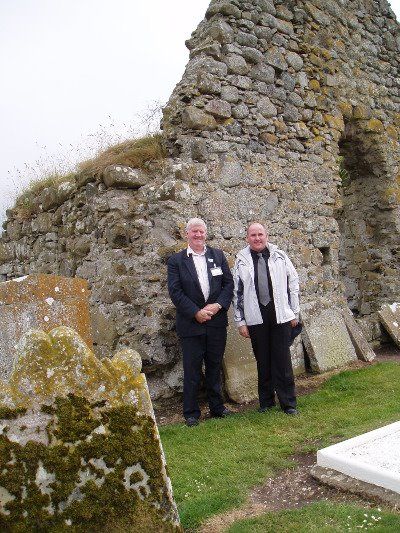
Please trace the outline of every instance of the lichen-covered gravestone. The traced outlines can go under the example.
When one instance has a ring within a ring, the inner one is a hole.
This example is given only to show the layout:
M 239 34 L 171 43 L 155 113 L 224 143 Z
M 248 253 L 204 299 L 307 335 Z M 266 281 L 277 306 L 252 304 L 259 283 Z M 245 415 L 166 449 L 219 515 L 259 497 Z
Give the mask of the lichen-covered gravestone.
M 145 377 L 141 372 L 141 359 L 138 353 L 127 349 L 115 354 L 112 359 L 98 360 L 73 329 L 61 326 L 47 333 L 39 330 L 31 330 L 20 340 L 12 373 L 8 383 L 0 382 L 0 531 L 86 532 L 90 531 L 131 532 L 155 531 L 166 532 L 181 531 L 170 482 L 166 473 L 164 457 L 152 408 Z
M 57 326 L 64 325 L 73 328 L 91 348 L 92 343 L 90 323 L 89 300 L 89 293 L 87 281 L 79 278 L 67 278 L 59 276 L 42 274 L 35 274 L 0 283 L 0 321 L 1 325 L 0 346 L 0 378 L 8 380 L 11 374 L 15 351 L 15 347 L 23 334 L 34 327 L 48 332 Z

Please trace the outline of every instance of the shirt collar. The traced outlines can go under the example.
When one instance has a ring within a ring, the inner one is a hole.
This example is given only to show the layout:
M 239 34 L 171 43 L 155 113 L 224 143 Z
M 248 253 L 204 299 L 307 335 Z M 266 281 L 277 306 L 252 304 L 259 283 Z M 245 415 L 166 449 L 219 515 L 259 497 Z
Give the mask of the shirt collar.
M 193 255 L 196 256 L 204 256 L 206 252 L 206 245 L 204 248 L 203 252 L 199 253 L 196 252 L 192 250 L 190 246 L 188 246 L 187 249 L 187 256 Z
M 262 255 L 267 257 L 268 259 L 270 255 L 270 250 L 269 252 L 268 244 L 267 247 L 262 250 L 261 253 Z M 258 257 L 258 254 L 261 252 L 257 252 L 253 250 L 250 247 L 250 250 L 252 257 Z

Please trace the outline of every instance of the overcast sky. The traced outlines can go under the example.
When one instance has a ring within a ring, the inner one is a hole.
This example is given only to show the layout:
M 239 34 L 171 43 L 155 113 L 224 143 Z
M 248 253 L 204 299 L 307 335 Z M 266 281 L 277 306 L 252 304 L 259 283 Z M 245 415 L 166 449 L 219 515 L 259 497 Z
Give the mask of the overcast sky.
M 184 44 L 203 17 L 210 0 L 150 0 L 146 2 L 135 0 L 0 0 L 0 115 L 1 119 L 0 136 L 1 143 L 0 162 L 0 220 L 4 219 L 4 209 L 8 207 L 26 182 L 55 168 L 64 171 L 89 155 L 96 145 L 118 140 L 138 131 L 143 114 L 157 103 L 165 103 L 182 74 L 188 59 L 188 52 Z M 400 20 L 400 0 L 392 0 L 391 5 Z

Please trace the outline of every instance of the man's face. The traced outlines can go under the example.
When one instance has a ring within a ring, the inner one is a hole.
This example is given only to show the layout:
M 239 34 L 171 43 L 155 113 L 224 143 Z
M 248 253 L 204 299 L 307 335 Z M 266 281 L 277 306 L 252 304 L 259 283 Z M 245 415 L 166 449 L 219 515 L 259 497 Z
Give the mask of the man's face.
M 187 232 L 187 237 L 188 245 L 195 251 L 201 251 L 204 249 L 207 232 L 206 233 L 206 228 L 202 225 L 192 225 Z
M 260 224 L 253 224 L 248 228 L 247 237 L 247 241 L 251 249 L 257 252 L 260 252 L 265 249 L 267 245 L 268 239 L 265 228 Z

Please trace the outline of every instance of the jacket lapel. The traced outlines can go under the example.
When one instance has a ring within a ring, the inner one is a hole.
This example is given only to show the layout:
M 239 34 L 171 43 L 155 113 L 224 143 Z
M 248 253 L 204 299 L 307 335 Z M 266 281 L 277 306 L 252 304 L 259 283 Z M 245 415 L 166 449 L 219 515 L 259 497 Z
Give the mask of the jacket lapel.
M 206 250 L 206 254 L 205 254 L 207 266 L 207 271 L 209 282 L 210 290 L 210 294 L 211 292 L 212 276 L 211 272 L 211 268 L 214 267 L 214 256 L 211 252 L 209 248 L 207 246 Z M 210 258 L 211 260 L 212 258 L 213 262 L 209 261 Z
M 254 265 L 251 253 L 250 248 L 248 245 L 247 248 L 243 250 L 242 256 L 244 260 L 248 265 L 249 272 L 252 279 L 253 283 L 255 282 L 255 278 Z
M 194 282 L 195 282 L 196 286 L 200 292 L 202 295 L 202 293 L 197 273 L 192 256 L 188 256 L 186 250 L 184 250 L 184 254 L 183 259 L 184 263 L 189 271 L 189 272 L 192 277 Z

